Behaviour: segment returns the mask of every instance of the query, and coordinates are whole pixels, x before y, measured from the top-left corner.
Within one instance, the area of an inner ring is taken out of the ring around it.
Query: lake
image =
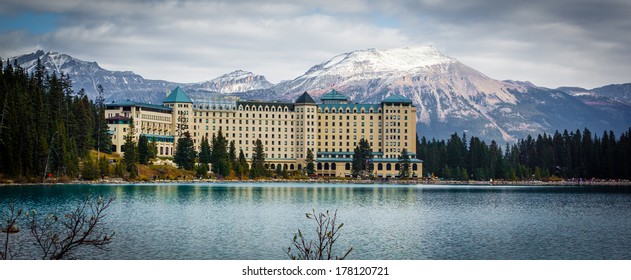
[[[338,253],[351,245],[354,249],[348,259],[631,259],[631,187],[601,186],[574,187],[402,185],[322,184],[298,183],[212,183],[205,184],[76,185],[0,186],[1,219],[6,219],[7,205],[12,200],[18,209],[35,209],[40,213],[63,213],[69,211],[89,194],[116,198],[107,213],[106,226],[116,232],[108,251],[80,250],[75,257],[84,259],[289,259],[283,250],[289,246],[297,229],[312,234],[316,226],[305,218],[305,212],[338,209],[338,221],[345,224],[340,233]],[[33,244],[25,244],[23,258],[32,258]],[[29,234],[23,230],[14,237],[23,241]]]

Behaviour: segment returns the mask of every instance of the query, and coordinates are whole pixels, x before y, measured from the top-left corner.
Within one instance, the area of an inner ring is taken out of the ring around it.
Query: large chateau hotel
[[[194,101],[178,86],[163,101],[163,106],[129,101],[107,104],[105,112],[111,134],[114,152],[120,153],[132,121],[134,125],[133,134],[137,141],[140,134],[157,143],[158,157],[172,157],[178,139],[186,132],[190,134],[198,151],[204,135],[209,138],[221,131],[228,141],[234,141],[237,151],[242,150],[247,160],[251,160],[256,139],[260,139],[265,149],[266,165],[270,170],[275,170],[278,165],[289,171],[303,170],[306,165],[307,152],[310,148],[314,155],[317,175],[323,176],[346,177],[351,176],[351,167],[354,150],[362,138],[367,140],[373,151],[373,176],[380,178],[396,177],[399,173],[399,158],[403,149],[409,151],[412,177],[422,177],[422,161],[416,158],[415,150],[416,124],[416,109],[410,100],[400,95],[392,95],[377,104],[356,104],[349,102],[348,98],[334,90],[321,96],[321,103],[317,103],[306,91],[292,103],[261,101],[243,101],[233,97],[215,96]]]

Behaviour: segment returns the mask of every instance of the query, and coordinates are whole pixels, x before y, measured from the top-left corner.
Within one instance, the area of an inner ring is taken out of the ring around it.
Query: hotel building
[[[305,91],[295,102],[243,101],[237,98],[217,95],[198,100],[191,100],[183,90],[177,87],[163,101],[163,106],[129,101],[106,104],[106,116],[112,138],[112,151],[120,153],[132,121],[134,122],[134,135],[136,142],[141,134],[157,144],[159,157],[172,157],[178,139],[185,131],[190,134],[198,151],[203,136],[210,138],[220,130],[228,141],[234,141],[237,151],[242,150],[247,159],[251,160],[255,141],[260,138],[265,150],[267,167],[274,171],[278,165],[289,171],[302,170],[306,165],[307,150],[312,149],[315,159],[316,173],[321,176],[350,177],[354,149],[362,138],[367,140],[373,151],[373,175],[383,178],[399,176],[399,157],[403,148],[409,151],[412,177],[422,177],[422,161],[416,158],[416,109],[410,100],[400,95],[393,95],[376,104],[353,104],[343,95],[334,90],[320,97],[320,105]]]

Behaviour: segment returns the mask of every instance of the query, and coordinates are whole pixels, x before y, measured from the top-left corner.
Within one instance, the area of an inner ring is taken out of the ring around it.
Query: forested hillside
[[[0,145],[0,174],[14,178],[43,178],[48,174],[56,177],[67,176],[73,179],[79,175],[79,164],[81,160],[87,158],[91,149],[97,149],[97,141],[101,151],[108,151],[111,145],[102,107],[90,101],[83,91],[73,92],[70,77],[64,74],[50,73],[39,63],[36,70],[30,75],[23,69],[8,61],[0,64]]]
[[[530,136],[512,145],[506,144],[503,150],[494,140],[488,144],[476,137],[471,137],[467,144],[466,135],[453,134],[447,141],[434,139],[428,140],[424,137],[417,139],[417,158],[424,160],[424,175],[431,174],[441,178],[460,180],[485,180],[494,179],[517,180],[566,178],[631,179],[631,128],[617,139],[613,131],[604,131],[602,136],[594,135],[587,129],[561,133],[557,132],[552,135],[543,134],[534,138]]]

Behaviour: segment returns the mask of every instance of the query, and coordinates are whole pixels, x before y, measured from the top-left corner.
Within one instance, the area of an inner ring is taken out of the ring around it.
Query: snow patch
[[[374,49],[362,50],[336,56],[330,60],[314,67],[303,76],[312,77],[325,75],[356,76],[361,73],[375,77],[387,72],[408,72],[417,69],[439,64],[455,62],[456,60],[443,54],[435,48],[430,46],[424,46],[422,47],[411,47],[380,50]]]

